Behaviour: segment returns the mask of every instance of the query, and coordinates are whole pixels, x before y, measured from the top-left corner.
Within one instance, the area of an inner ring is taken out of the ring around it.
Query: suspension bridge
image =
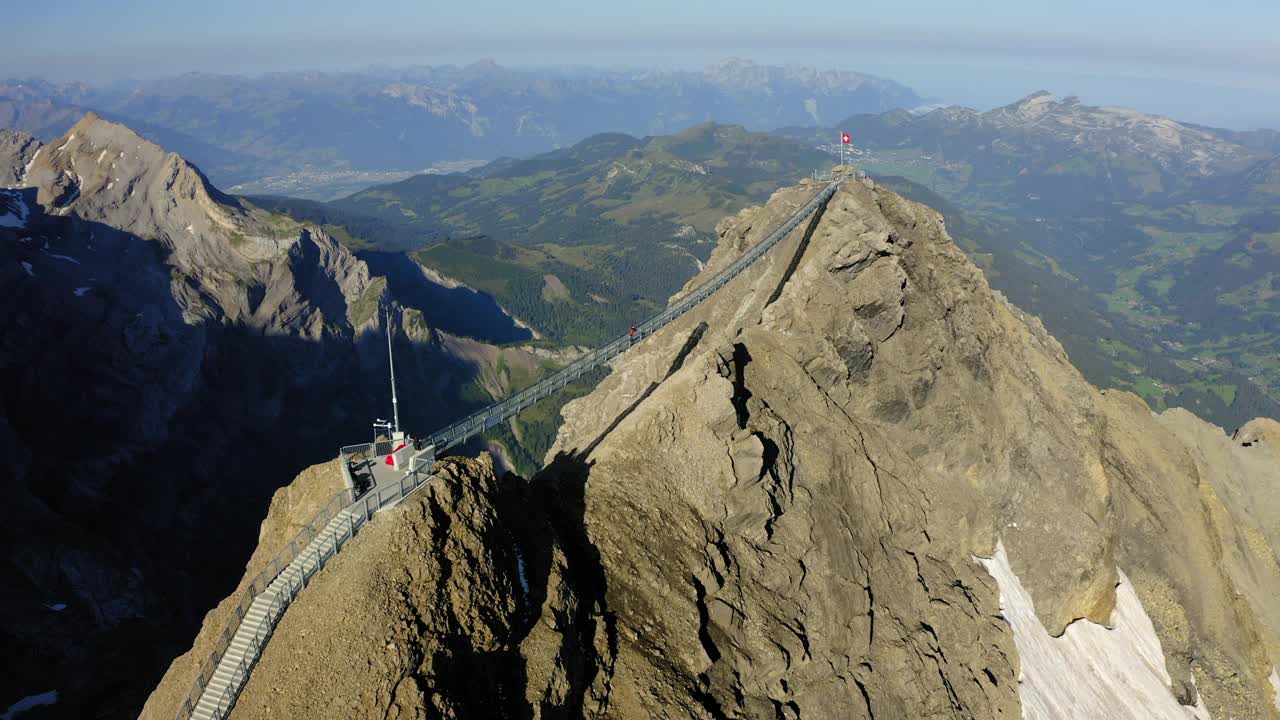
[[[771,233],[726,268],[630,332],[607,343],[533,385],[419,440],[395,432],[390,440],[344,447],[340,451],[341,466],[346,486],[250,583],[227,624],[216,638],[214,650],[202,661],[197,679],[179,709],[175,720],[223,720],[230,712],[280,618],[292,602],[334,555],[379,511],[393,506],[430,481],[433,462],[447,451],[504,422],[607,362],[701,304],[775,247],[815,212],[819,212],[851,173],[832,173],[827,183]]]

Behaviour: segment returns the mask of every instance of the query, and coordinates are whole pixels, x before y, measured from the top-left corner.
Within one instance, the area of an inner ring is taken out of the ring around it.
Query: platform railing
[[[272,559],[252,580],[241,595],[238,603],[221,632],[217,635],[214,648],[202,663],[196,681],[179,710],[176,720],[185,720],[190,717],[253,602],[276,579],[328,524],[333,517],[351,504],[354,498],[351,488],[346,488],[332,497],[322,508]]]
[[[286,577],[283,592],[274,593],[264,624],[256,630],[250,642],[251,649],[232,672],[232,680],[218,699],[216,717],[224,717],[236,701],[265,644],[285,610],[314,577],[378,511],[395,504],[422,487],[432,478],[430,461],[419,461],[395,485],[380,487],[352,502],[350,490],[344,491],[334,498],[278,557],[292,550],[294,559],[326,528],[337,513],[347,510],[346,532],[334,534],[331,542],[317,547],[314,562],[302,564]],[[200,679],[177,716],[179,720],[185,720],[191,716],[213,674],[254,599],[242,600],[243,613],[238,607],[236,617],[224,630],[225,643],[220,642],[216,653],[210,655],[208,672],[201,671]],[[266,591],[279,575],[279,571],[261,586],[261,593]],[[261,573],[255,584],[277,565],[273,564]],[[305,537],[306,541],[294,550],[294,544]],[[293,562],[278,565],[282,572]],[[347,504],[336,508],[335,501],[341,500]]]

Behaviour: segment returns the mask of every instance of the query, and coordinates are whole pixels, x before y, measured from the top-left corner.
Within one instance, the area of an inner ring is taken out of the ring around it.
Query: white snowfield
[[[1011,569],[1003,544],[999,543],[994,558],[978,560],[999,584],[1001,610],[1010,624],[1022,665],[1018,688],[1025,720],[1075,720],[1081,718],[1104,718],[1111,720],[1211,720],[1207,708],[1181,706],[1174,697],[1160,644],[1151,621],[1127,578],[1121,572],[1116,601],[1109,628],[1082,619],[1071,624],[1060,638],[1052,638],[1035,614],[1032,599]]]
[[[36,148],[36,150],[29,161],[24,167],[19,186],[26,186],[26,181],[31,169],[44,147]]]
[[[1274,702],[1277,709],[1280,710],[1280,673],[1274,667],[1270,676],[1270,681],[1274,689],[1275,695]]]

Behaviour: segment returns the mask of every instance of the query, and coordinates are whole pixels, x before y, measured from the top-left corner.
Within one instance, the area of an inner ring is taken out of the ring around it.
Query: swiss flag
[[[841,140],[842,144],[851,144],[851,137],[847,133],[841,132]]]

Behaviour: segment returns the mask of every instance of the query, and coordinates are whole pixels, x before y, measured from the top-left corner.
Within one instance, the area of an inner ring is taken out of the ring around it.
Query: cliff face
[[[469,384],[502,390],[495,365],[538,364],[531,352],[450,337],[426,325],[420,312],[403,307],[364,263],[317,226],[304,225],[220,193],[186,160],[143,140],[127,128],[90,115],[48,146],[16,133],[0,134],[0,409],[0,458],[9,471],[1,482],[14,514],[4,568],[3,664],[19,669],[0,679],[0,697],[17,698],[57,686],[61,711],[132,715],[210,605],[232,585],[253,545],[256,525],[279,482],[366,435],[371,418],[387,414],[385,313],[391,310],[402,393],[417,402],[403,404],[402,418],[411,427],[435,427],[477,401],[458,392]]]
[[[834,198],[809,240],[792,239],[749,279],[727,288],[701,311],[628,355],[592,397],[569,405],[558,449],[590,461],[586,518],[609,578],[609,606],[637,607],[636,598],[663,597],[662,612],[618,612],[622,646],[616,683],[664,667],[674,686],[703,687],[724,712],[752,715],[772,703],[822,707],[833,698],[884,716],[993,715],[1014,696],[1019,669],[989,576],[971,558],[992,557],[1002,541],[1014,572],[1031,595],[1039,621],[1056,637],[1074,621],[1108,624],[1115,604],[1118,570],[1127,573],[1159,636],[1177,698],[1201,701],[1217,717],[1267,717],[1273,712],[1266,678],[1276,660],[1274,598],[1280,590],[1276,519],[1230,511],[1223,499],[1233,485],[1273,494],[1279,478],[1273,448],[1233,444],[1219,431],[1180,414],[1160,418],[1133,395],[1100,392],[1086,384],[1042,325],[1004,302],[950,241],[936,213],[875,187],[851,184]],[[731,259],[805,193],[798,189],[722,225],[724,242],[709,271]],[[639,538],[663,538],[658,562],[638,548]],[[648,695],[642,684],[625,692],[642,708]],[[669,624],[665,631],[642,632],[645,622]],[[799,652],[783,641],[802,636]]]
[[[542,472],[527,483],[511,475],[497,482],[485,461],[454,464],[428,491],[372,524],[286,615],[235,711],[236,717],[460,716],[501,713],[513,717],[1074,717],[1085,709],[1112,717],[1280,718],[1270,679],[1280,661],[1280,507],[1280,442],[1273,421],[1252,422],[1234,438],[1180,410],[1155,416],[1137,396],[1091,388],[1038,321],[1006,303],[951,242],[937,213],[870,184],[849,182],[819,216],[702,306],[626,353],[595,392],[564,407],[565,424]],[[703,277],[732,262],[817,189],[804,184],[721,223],[721,242]],[[498,680],[457,681],[480,657]]]

